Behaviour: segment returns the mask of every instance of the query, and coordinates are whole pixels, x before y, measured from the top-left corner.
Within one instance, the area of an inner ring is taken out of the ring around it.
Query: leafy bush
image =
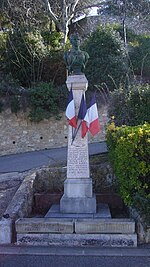
[[[48,83],[41,83],[37,84],[32,88],[26,89],[20,86],[19,86],[18,82],[13,79],[11,75],[5,75],[0,77],[0,97],[3,99],[0,102],[0,112],[5,109],[10,108],[13,113],[17,113],[20,110],[26,111],[29,106],[31,108],[29,117],[34,121],[39,121],[45,118],[49,118],[53,113],[55,115],[57,112],[65,110],[67,103],[68,95],[68,91],[65,85],[61,86],[58,86],[54,88],[52,84]]]
[[[88,79],[90,87],[93,87],[95,84],[103,86],[105,84],[111,90],[119,86],[120,83],[123,82],[128,71],[128,63],[124,46],[122,41],[118,33],[114,31],[112,27],[107,25],[108,26],[99,26],[96,31],[92,33],[85,41],[83,45],[83,49],[88,53],[90,57],[85,72]]]
[[[44,43],[47,47],[49,50],[53,50],[56,51],[62,49],[62,45],[63,35],[61,32],[54,31],[50,33],[50,31],[48,30],[46,31],[42,31],[41,34],[43,38]]]
[[[133,205],[138,208],[140,207],[140,211],[144,213],[149,221],[150,217],[150,181],[150,124],[145,124],[141,126],[137,126],[133,127],[129,126],[119,127],[115,127],[114,122],[108,126],[107,133],[107,143],[109,151],[109,157],[113,166],[118,184],[118,189],[120,194],[124,201],[128,206]],[[145,204],[144,206],[140,204],[142,199]]]
[[[17,113],[20,109],[20,105],[19,96],[12,96],[11,98],[10,105],[12,114],[13,113],[17,114]]]
[[[58,85],[65,83],[66,74],[66,70],[63,58],[62,41],[62,37],[61,33],[53,32],[41,32],[37,30],[29,30],[25,28],[20,28],[8,33],[4,36],[1,46],[1,37],[0,40],[0,47],[2,51],[2,61],[3,70],[5,74],[10,73],[14,79],[18,80],[22,86],[26,87],[30,87],[34,84],[41,81],[46,82],[52,82]]]
[[[115,116],[115,123],[118,127],[124,124],[127,125],[137,125],[142,124],[146,122],[150,123],[150,85],[146,84],[133,84],[127,89],[121,87],[113,92],[110,93],[110,99],[108,111],[109,117]]]
[[[58,113],[58,103],[57,96],[58,98],[57,92],[53,87],[51,84],[43,83],[39,83],[41,84],[37,84],[34,88],[29,89],[29,102],[31,110],[29,114],[29,116],[32,121],[34,121],[38,122],[45,118],[47,119],[51,117],[52,114],[55,115]]]
[[[142,34],[137,34],[132,30],[128,28],[126,30],[126,35],[128,47],[128,52],[130,60],[130,67],[134,74],[135,75],[141,76],[141,78],[147,77],[145,78],[148,79],[150,75],[150,35]],[[122,39],[123,39],[123,35],[124,35],[122,27],[116,24],[113,24],[113,28],[119,33]]]
[[[132,38],[130,36],[129,47],[129,54],[133,69],[135,74],[140,76],[143,77],[145,76],[148,77],[150,76],[150,35],[147,35],[143,34],[141,35],[133,35]]]
[[[1,75],[0,80],[0,96],[3,100],[2,102],[1,111],[6,109],[9,108],[10,108],[13,113],[17,113],[22,107],[25,111],[26,110],[26,106],[25,108],[24,103],[26,100],[26,90],[22,87],[19,85],[18,81],[14,80],[10,74],[6,75]]]
[[[0,78],[0,94],[1,98],[3,96],[14,95],[18,95],[20,91],[20,87],[18,81],[13,79],[12,75],[11,74],[7,74],[5,75],[1,75]]]
[[[13,78],[18,79],[23,86],[30,86],[32,82],[36,82],[41,80],[41,76],[43,59],[47,54],[48,52],[44,44],[43,45],[43,40],[41,34],[37,30],[35,31],[29,31],[24,28],[20,28],[20,29],[13,30],[15,31],[9,33],[6,44],[6,48],[4,61],[6,62],[5,71],[5,72],[9,73],[10,72],[12,74]]]
[[[5,65],[5,50],[7,38],[8,33],[0,31],[0,67],[1,71],[4,69]]]
[[[65,84],[66,76],[66,68],[64,62],[63,56],[63,52],[61,51],[53,51],[55,52],[52,52],[44,59],[43,63],[42,80],[42,81],[47,82],[52,82],[55,86],[59,86]]]
[[[0,114],[2,112],[3,108],[3,103],[0,99]]]

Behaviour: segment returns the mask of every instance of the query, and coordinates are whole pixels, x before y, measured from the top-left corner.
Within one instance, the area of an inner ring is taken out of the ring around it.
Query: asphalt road
[[[43,150],[18,154],[13,155],[1,156],[0,159],[0,173],[17,172],[22,172],[39,167],[46,166],[48,166],[62,162],[66,162],[67,158],[67,148],[65,147],[63,148],[58,148]],[[100,153],[105,152],[107,152],[107,147],[105,142],[97,143],[89,144],[89,154],[91,155]]]
[[[0,267],[57,267],[110,267],[149,267],[150,265],[150,257],[128,257],[120,256],[122,257],[110,256],[85,256],[51,256],[45,255],[47,256],[33,255],[0,255]]]

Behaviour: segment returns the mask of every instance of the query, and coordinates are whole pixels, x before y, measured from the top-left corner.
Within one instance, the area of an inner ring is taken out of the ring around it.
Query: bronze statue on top
[[[69,51],[65,52],[64,57],[65,63],[68,70],[69,74],[77,75],[82,74],[84,70],[89,57],[88,53],[84,51],[80,50],[80,41],[78,35],[78,34],[74,33],[76,34],[72,34],[69,39],[72,45],[72,47]]]

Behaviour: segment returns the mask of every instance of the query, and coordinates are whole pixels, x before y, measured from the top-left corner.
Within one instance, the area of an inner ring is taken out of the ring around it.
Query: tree
[[[101,1],[93,0],[67,0],[69,1],[63,0],[36,0],[36,4],[34,0],[1,0],[0,7],[3,12],[7,18],[11,21],[13,27],[17,27],[21,23],[33,25],[32,24],[39,26],[49,16],[50,22],[53,21],[59,31],[63,32],[64,36],[64,43],[66,42],[69,30],[69,26],[75,18],[79,17],[84,14],[87,14],[91,7],[99,5]]]
[[[98,13],[99,14],[106,13],[106,12],[110,14],[118,15],[122,17],[122,24],[124,35],[124,41],[125,47],[127,43],[126,36],[126,18],[129,17],[133,17],[141,20],[142,21],[150,21],[150,0],[107,0],[109,1],[106,0],[104,4],[99,8]]]
[[[79,16],[84,13],[86,12],[84,11],[93,6],[94,2],[96,3],[98,1],[88,0],[85,1],[81,0],[71,0],[67,1],[63,0],[58,0],[54,2],[49,0],[43,0],[43,1],[45,4],[48,14],[50,17],[55,23],[58,29],[64,33],[64,43],[66,43],[67,38],[69,30],[69,25],[75,17]]]
[[[102,88],[103,92],[106,89],[111,91],[119,87],[120,84],[126,84],[127,80],[126,77],[129,71],[128,68],[128,62],[125,49],[122,41],[118,33],[114,31],[112,27],[107,25],[103,26],[104,25],[99,25],[99,27],[87,37],[83,44],[83,48],[89,55],[89,59],[85,71],[86,76],[89,82],[89,88],[92,90],[96,88]]]
[[[19,0],[1,0],[0,3],[0,8],[1,28],[2,30],[6,28],[8,28],[8,23],[11,24],[12,29],[13,28],[19,28],[20,26],[37,27],[39,28],[48,23],[49,19],[43,6],[42,0],[37,0],[35,4],[35,0],[23,0],[25,1]]]
[[[98,13],[100,14],[104,12],[104,11],[110,13],[118,15],[122,15],[125,11],[128,16],[132,16],[137,17],[143,19],[147,19],[149,18],[150,10],[150,0],[108,0],[99,8]]]

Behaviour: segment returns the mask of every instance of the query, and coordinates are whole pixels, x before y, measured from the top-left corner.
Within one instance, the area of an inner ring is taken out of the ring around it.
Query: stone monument
[[[74,140],[72,137],[72,126],[69,125],[68,140],[67,170],[67,178],[64,183],[64,194],[60,201],[60,213],[96,213],[96,198],[93,193],[92,186],[92,180],[90,177],[89,167],[89,163],[88,142],[87,135],[82,139],[81,134],[80,120],[77,123],[77,128],[78,130]],[[73,34],[70,38],[72,45],[72,49],[65,54],[65,60],[69,75],[66,82],[69,91],[72,87],[73,96],[75,104],[76,116],[78,113],[83,93],[87,90],[88,85],[88,81],[83,73],[85,66],[89,57],[87,53],[80,50],[80,44],[79,39],[77,34]]]
[[[88,145],[87,134],[83,139],[81,135],[81,122],[78,118],[76,129],[69,125],[68,140],[67,176],[67,178],[64,184],[64,194],[60,201],[60,205],[53,205],[47,213],[44,218],[21,218],[15,222],[17,237],[17,244],[40,245],[44,245],[75,246],[89,246],[122,247],[133,247],[137,246],[137,236],[135,233],[135,222],[128,219],[111,219],[111,215],[107,204],[100,203],[97,207],[97,213],[96,210],[96,199],[93,194],[92,185],[92,179],[90,178],[89,165]],[[69,73],[66,83],[69,90],[71,90],[71,102],[72,100],[72,91],[75,104],[76,114],[77,115],[80,107],[81,99],[87,89],[88,82],[83,72],[88,56],[86,53],[80,50],[78,37],[74,35],[71,40],[73,48],[65,55],[66,63]]]

